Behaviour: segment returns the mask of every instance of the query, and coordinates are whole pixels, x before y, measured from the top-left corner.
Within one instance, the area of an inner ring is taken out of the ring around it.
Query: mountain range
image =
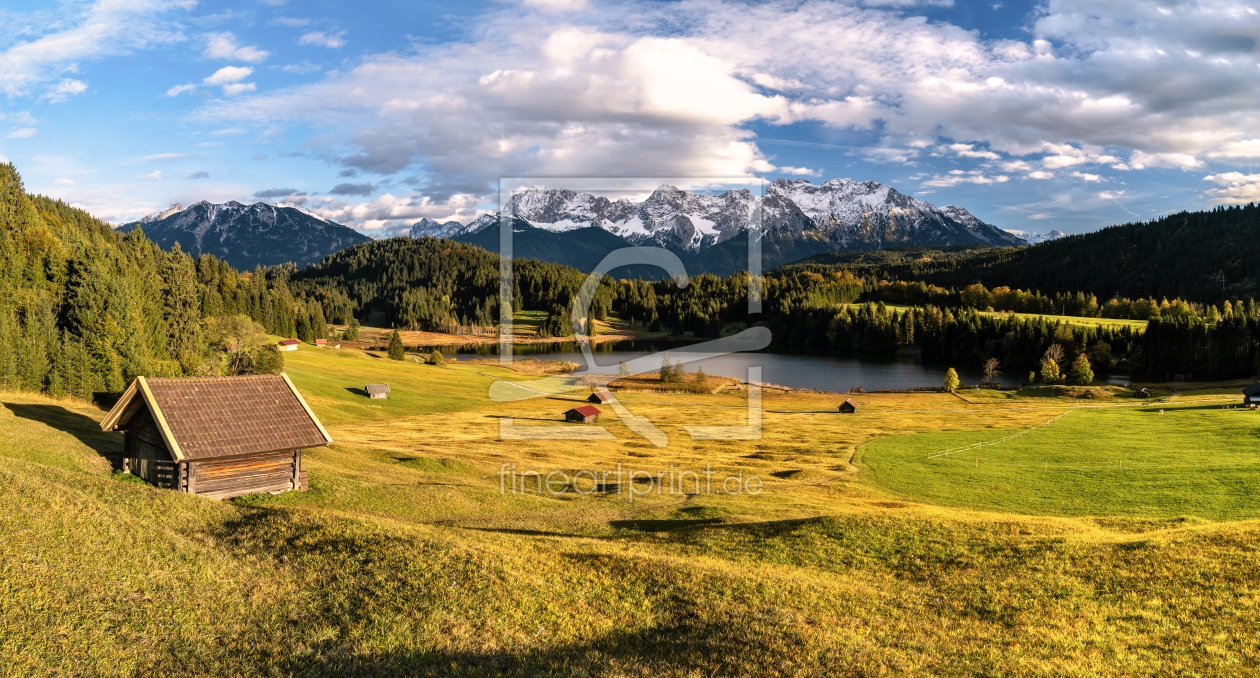
[[[835,179],[816,185],[808,181],[779,179],[767,186],[764,196],[755,196],[745,188],[716,195],[692,193],[664,184],[641,202],[615,200],[585,192],[537,187],[513,195],[504,213],[513,218],[514,256],[540,258],[588,269],[607,252],[620,247],[647,245],[663,247],[677,253],[693,272],[727,274],[745,267],[747,238],[755,218],[760,217],[764,269],[825,252],[868,250],[900,246],[986,245],[999,247],[1027,245],[1021,237],[983,222],[962,207],[950,205],[941,209],[880,183]],[[408,235],[446,237],[498,251],[499,215],[485,215],[468,224],[423,219],[415,224]]]
[[[322,218],[297,205],[284,203],[270,204],[261,202],[247,205],[235,201],[219,204],[202,201],[186,207],[177,203],[165,210],[124,225],[118,230],[128,233],[139,226],[150,240],[169,250],[177,241],[183,250],[195,258],[207,252],[241,270],[251,270],[257,265],[266,266],[291,262],[301,266],[317,262],[324,256],[372,240],[353,229]]]

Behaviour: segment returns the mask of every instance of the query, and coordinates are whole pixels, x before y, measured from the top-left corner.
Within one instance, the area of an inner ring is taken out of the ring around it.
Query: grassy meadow
[[[495,676],[1246,675],[1260,660],[1259,468],[1253,460],[1260,413],[1220,409],[1229,392],[1190,392],[1157,404],[1012,392],[981,399],[934,393],[858,395],[858,414],[834,414],[841,395],[765,391],[760,440],[693,440],[686,426],[740,426],[747,422],[746,393],[729,389],[713,394],[626,393],[621,406],[651,423],[669,442],[659,447],[602,405],[606,440],[500,440],[506,417],[517,430],[590,430],[559,420],[583,393],[495,402],[487,396],[496,379],[530,384],[543,378],[488,364],[394,362],[360,351],[303,348],[286,356],[286,370],[336,442],[304,453],[312,490],[218,502],[153,488],[110,472],[100,456],[121,446],[121,436],[98,431],[102,411],[85,403],[10,392],[0,395],[0,676],[449,676]],[[565,492],[513,492],[500,471],[611,471],[618,466],[645,475],[613,477],[601,495],[579,480]],[[656,474],[686,469],[759,482],[759,493],[673,492]],[[368,400],[361,390],[370,381],[391,384],[389,400]],[[942,453],[1019,434],[1001,443]]]

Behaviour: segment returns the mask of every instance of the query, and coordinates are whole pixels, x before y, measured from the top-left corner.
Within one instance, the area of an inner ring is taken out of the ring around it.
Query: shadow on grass
[[[606,634],[592,630],[577,642],[552,642],[550,624],[532,621],[509,625],[483,648],[431,649],[441,641],[425,630],[437,620],[481,617],[488,601],[525,604],[541,592],[508,577],[493,554],[473,549],[452,549],[450,542],[380,532],[358,523],[269,508],[243,508],[235,517],[204,533],[236,557],[251,557],[272,563],[299,584],[294,603],[303,613],[282,624],[258,624],[254,633],[202,643],[170,643],[162,662],[172,667],[187,666],[205,652],[230,659],[241,674],[307,676],[512,676],[567,675],[605,676],[640,675],[766,675],[779,669],[783,659],[808,657],[821,676],[853,674],[852,657],[812,646],[791,624],[764,624],[765,610],[716,610],[702,603],[694,583],[682,581],[673,569],[646,565],[638,558],[579,553],[562,554],[556,565],[574,573],[585,573],[597,581],[624,581],[635,596],[645,596],[643,619]],[[382,624],[415,639],[382,652],[363,647]],[[163,675],[157,665],[152,675]]]
[[[709,518],[705,519],[662,519],[624,520],[610,521],[609,525],[616,529],[631,530],[645,532],[666,532],[675,531],[718,524],[723,524],[723,520],[719,518]]]
[[[123,437],[115,433],[102,431],[96,421],[89,417],[72,411],[58,405],[3,403],[16,417],[38,422],[71,435],[103,457],[117,457],[123,454]]]
[[[364,397],[368,397],[369,395],[365,389],[361,388],[347,387],[344,389],[352,394]]]

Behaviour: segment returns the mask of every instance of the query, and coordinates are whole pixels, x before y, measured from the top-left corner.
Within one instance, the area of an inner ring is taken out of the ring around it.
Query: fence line
[[[955,453],[968,451],[987,446],[999,444],[1031,433],[1059,420],[1071,412],[1069,410],[1043,423],[1007,436],[997,440],[975,443],[962,447],[948,450],[926,457],[929,459],[945,456]]]

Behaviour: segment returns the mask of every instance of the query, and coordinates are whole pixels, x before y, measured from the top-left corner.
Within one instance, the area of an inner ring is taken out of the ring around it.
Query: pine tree
[[[400,361],[405,359],[405,350],[397,328],[390,333],[388,348],[388,355],[390,359]]]
[[[618,367],[619,377],[626,378],[631,376],[631,372],[628,366],[624,361],[620,361]]]
[[[659,373],[659,378],[662,383],[670,383],[674,381],[674,368],[669,359],[668,352],[666,351],[662,361]]]
[[[429,364],[440,366],[444,364],[444,358],[441,352],[437,350],[433,350],[429,357]]]

